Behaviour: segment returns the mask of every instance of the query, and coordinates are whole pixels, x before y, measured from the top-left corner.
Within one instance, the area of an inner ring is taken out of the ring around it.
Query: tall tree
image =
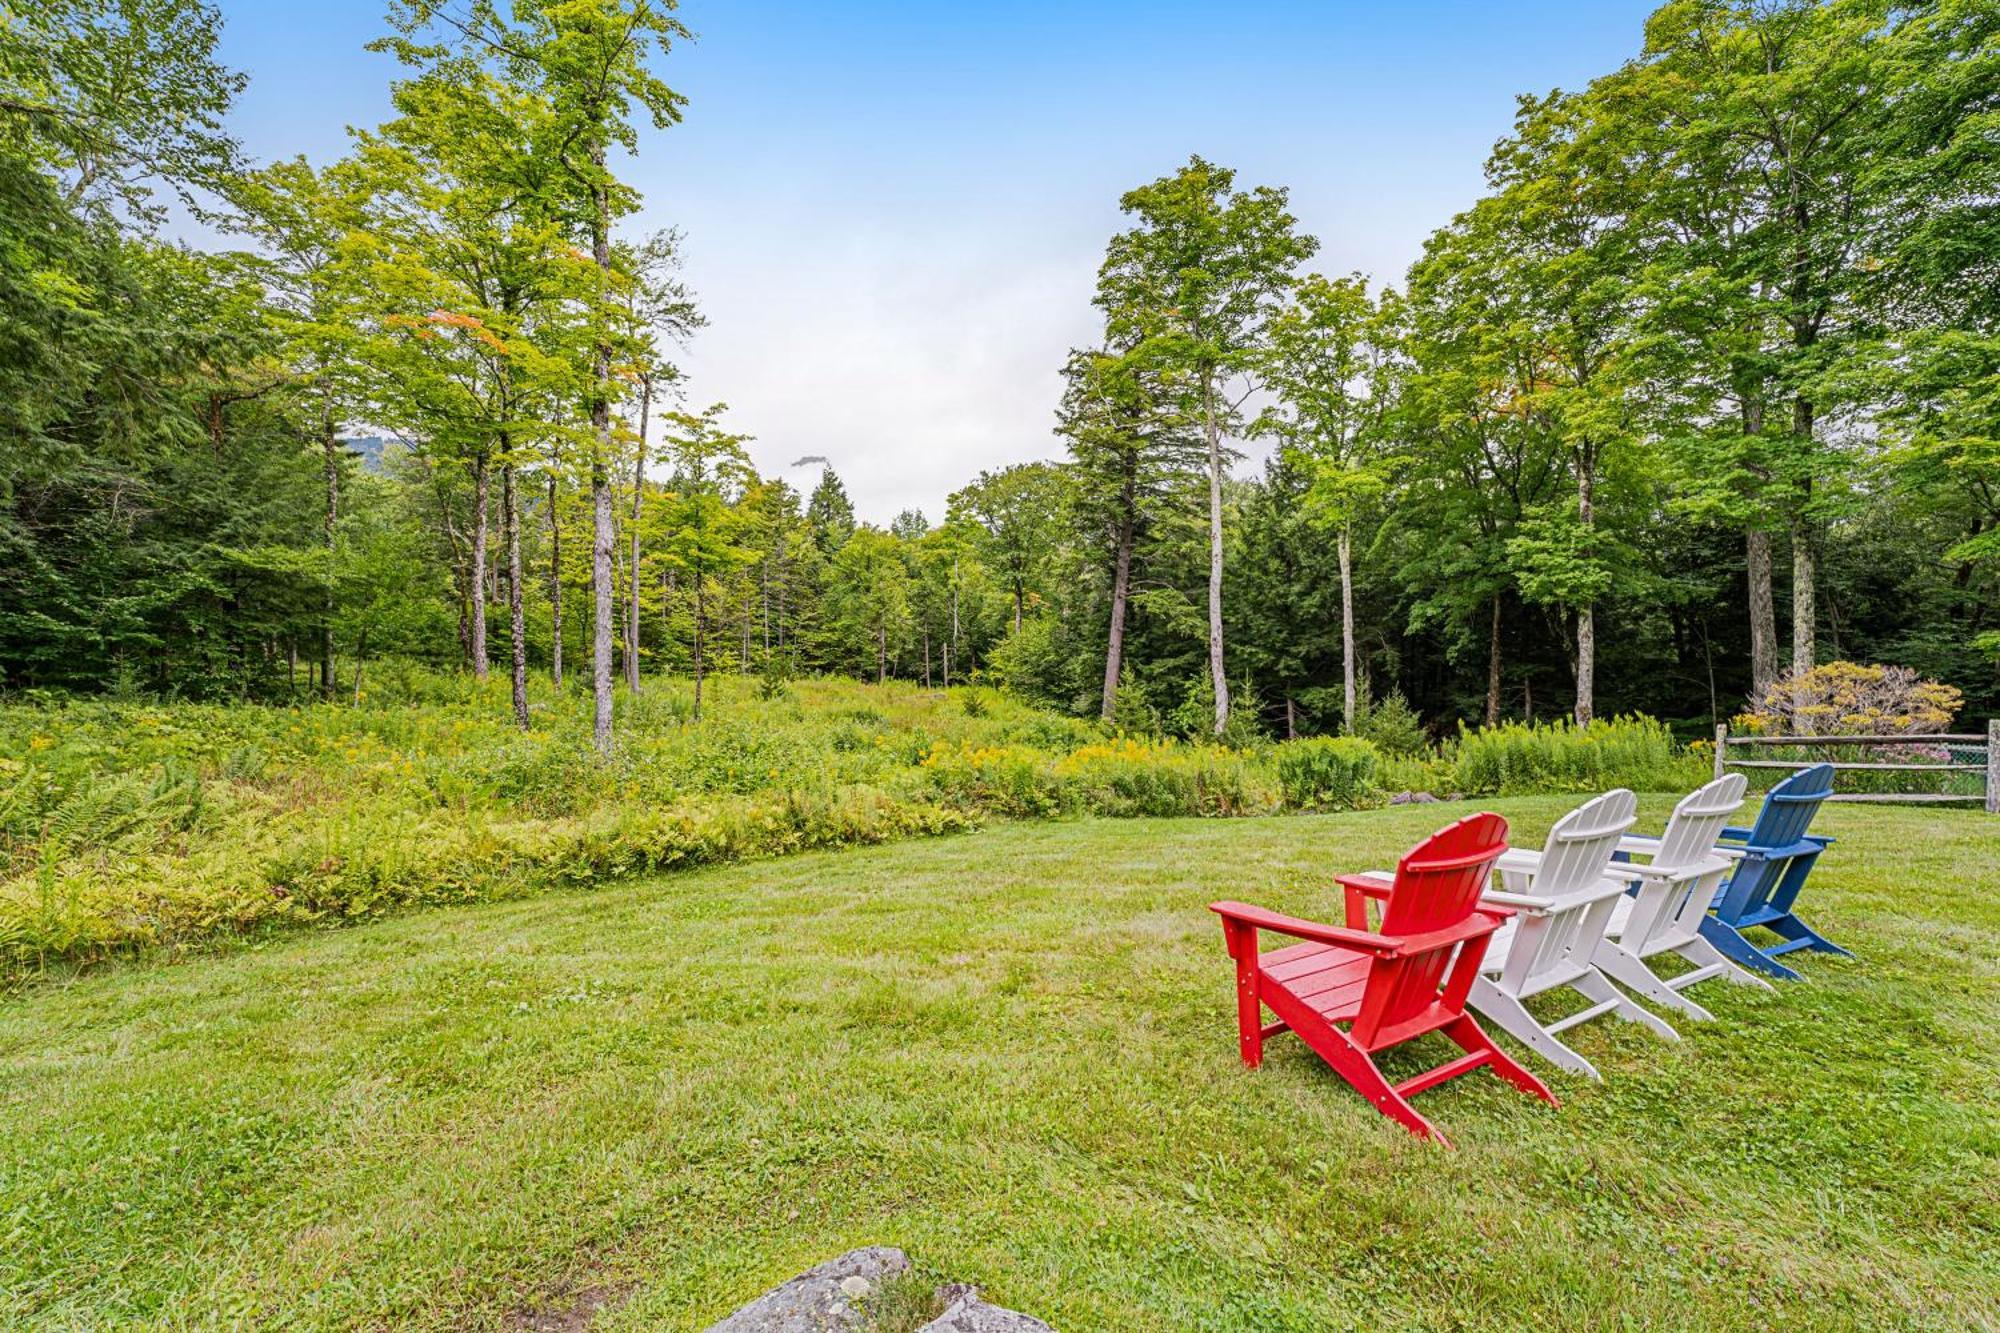
[[[1120,206],[1138,225],[1112,238],[1099,274],[1096,303],[1105,312],[1108,336],[1115,343],[1130,344],[1173,376],[1190,416],[1199,423],[1207,448],[1209,533],[1208,652],[1216,735],[1223,732],[1230,711],[1223,638],[1223,483],[1227,452],[1223,441],[1238,425],[1241,406],[1253,391],[1272,321],[1294,282],[1296,267],[1315,252],[1318,242],[1298,231],[1285,190],[1266,186],[1238,192],[1234,172],[1194,157],[1181,171],[1126,193]]]
[[[692,607],[693,717],[700,721],[708,658],[706,633],[717,584],[727,575],[756,561],[758,552],[744,543],[744,516],[734,502],[755,479],[745,448],[750,437],[728,431],[721,422],[727,405],[717,404],[698,414],[672,412],[664,418],[663,458],[671,470],[663,516],[665,535],[661,557],[682,578]]]
[[[1371,458],[1388,382],[1382,321],[1361,274],[1333,280],[1315,273],[1299,284],[1291,304],[1271,322],[1268,355],[1262,372],[1272,400],[1258,419],[1257,428],[1297,454],[1315,475],[1314,508],[1334,528],[1339,572],[1343,671],[1343,722],[1350,730],[1357,721],[1357,656],[1353,597],[1352,542],[1355,516],[1382,485]]]
[[[1020,631],[1027,599],[1037,582],[1054,534],[1051,516],[1058,512],[1065,483],[1058,469],[1047,463],[1025,463],[994,471],[984,471],[971,483],[949,496],[950,517],[976,525],[981,534],[982,557],[987,566],[1004,578],[1012,596],[1014,631]]]
[[[1856,290],[1865,281],[1863,248],[1874,223],[1868,185],[1873,164],[1894,141],[1901,99],[1891,52],[1898,26],[1884,0],[1678,0],[1657,10],[1647,24],[1648,116],[1672,127],[1670,162],[1681,175],[1713,182],[1742,202],[1740,223],[1719,237],[1713,261],[1760,310],[1770,335],[1756,351],[1770,382],[1789,399],[1789,421],[1772,460],[1792,549],[1792,666],[1801,670],[1815,664],[1819,612],[1816,595],[1817,542],[1829,502],[1822,490],[1842,477],[1836,446],[1825,434],[1833,381],[1828,372],[1846,353],[1862,321]],[[1761,416],[1764,401],[1750,398],[1752,416]]]
[[[562,166],[573,189],[573,211],[587,237],[599,280],[589,303],[594,336],[588,465],[592,508],[592,542],[594,743],[604,753],[613,743],[614,515],[612,473],[618,454],[611,416],[618,389],[613,373],[619,294],[627,279],[613,265],[612,229],[617,218],[637,208],[636,195],[611,172],[611,150],[635,151],[638,139],[632,119],[635,104],[658,130],[679,122],[684,99],[649,70],[649,61],[689,34],[673,14],[672,0],[516,0],[504,9],[496,0],[475,0],[459,11],[438,0],[396,0],[405,33],[441,24],[457,32],[471,50],[506,70],[515,82],[545,94],[555,111],[548,136],[537,146]]]
[[[823,556],[832,558],[856,530],[854,510],[843,483],[830,465],[826,465],[807,502],[806,517],[815,544]]]
[[[897,538],[879,529],[865,525],[857,528],[833,559],[831,592],[835,615],[852,640],[867,644],[873,658],[877,683],[887,680],[891,644],[903,631],[910,613],[909,573]]]
[[[1109,607],[1100,703],[1101,719],[1113,719],[1119,686],[1125,674],[1125,639],[1139,549],[1164,509],[1179,500],[1188,478],[1202,466],[1203,445],[1166,393],[1159,371],[1148,358],[1108,351],[1073,350],[1064,369],[1065,387],[1056,429],[1066,440],[1071,458],[1066,477],[1072,512],[1081,525],[1087,545],[1109,557]]]

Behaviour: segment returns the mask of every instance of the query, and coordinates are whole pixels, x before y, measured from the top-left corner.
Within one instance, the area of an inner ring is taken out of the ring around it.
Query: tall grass
[[[1541,792],[1595,792],[1617,785],[1642,790],[1677,791],[1691,789],[1710,775],[1702,759],[1677,746],[1665,724],[1642,716],[1600,720],[1581,730],[1565,720],[1551,724],[1507,723],[1477,730],[1463,729],[1450,751],[1452,782],[1465,795],[1526,794]]]
[[[1592,790],[1613,784],[1679,790],[1700,780],[1703,764],[1676,752],[1659,724],[1626,718],[1590,728],[1512,726],[1468,733],[1431,754],[1386,756],[1364,738],[1313,738],[1246,749],[1120,736],[1091,723],[1043,712],[993,690],[928,692],[911,685],[804,679],[767,692],[752,678],[718,678],[698,724],[685,683],[657,679],[618,700],[618,749],[604,757],[591,748],[588,696],[535,682],[530,733],[511,727],[505,686],[385,662],[360,703],[267,706],[52,700],[0,704],[0,979],[66,961],[283,925],[351,921],[425,904],[510,896],[668,869],[963,830],[993,818],[1230,816],[1371,806],[1404,789],[1471,794]]]

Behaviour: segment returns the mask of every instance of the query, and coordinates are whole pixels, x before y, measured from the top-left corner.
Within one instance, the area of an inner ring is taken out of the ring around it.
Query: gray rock
[[[1406,791],[1390,797],[1389,804],[1393,806],[1416,804],[1429,804],[1440,803],[1439,797],[1427,792],[1416,792]]]
[[[953,1284],[940,1290],[940,1294],[948,1303],[943,1313],[921,1327],[917,1333],[1054,1333],[1050,1326],[1029,1316],[987,1303],[980,1299],[975,1288],[961,1284]]]
[[[828,1333],[866,1329],[866,1316],[859,1303],[878,1289],[883,1281],[909,1270],[909,1260],[899,1248],[873,1245],[848,1252],[799,1275],[744,1306],[711,1327],[706,1333]]]

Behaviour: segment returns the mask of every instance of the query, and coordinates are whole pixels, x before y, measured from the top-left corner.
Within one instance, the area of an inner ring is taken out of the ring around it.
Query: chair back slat
[[[1507,821],[1495,814],[1479,812],[1440,830],[1401,858],[1379,927],[1388,935],[1416,935],[1460,924],[1475,910],[1496,861],[1506,849]],[[1448,945],[1375,962],[1366,981],[1356,1029],[1356,1037],[1366,1044],[1374,1033],[1417,1017],[1438,1000],[1441,981],[1459,946]]]
[[[1795,844],[1803,838],[1820,805],[1832,791],[1834,770],[1830,764],[1817,764],[1794,773],[1769,789],[1749,839],[1750,846],[1773,848]]]
[[[1663,869],[1675,869],[1709,859],[1723,829],[1743,804],[1746,780],[1742,774],[1730,773],[1703,785],[1678,802],[1662,836],[1659,848],[1651,863]]]
[[[1532,990],[1535,980],[1557,969],[1574,970],[1575,962],[1588,961],[1607,923],[1610,907],[1598,908],[1584,892],[1600,888],[1619,839],[1636,823],[1636,797],[1627,789],[1614,789],[1581,805],[1561,818],[1551,829],[1529,889],[1536,897],[1556,900],[1553,909],[1520,917],[1500,984],[1510,991]]]
[[[1619,840],[1636,823],[1636,798],[1630,790],[1615,789],[1581,805],[1558,821],[1548,835],[1539,867],[1534,876],[1534,892],[1539,897],[1561,898],[1577,890],[1593,888],[1601,881]]]

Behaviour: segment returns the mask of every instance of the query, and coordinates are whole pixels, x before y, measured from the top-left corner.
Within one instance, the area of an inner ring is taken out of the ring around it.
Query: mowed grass
[[[0,1324],[10,1327],[507,1328],[600,1305],[593,1329],[699,1328],[791,1273],[860,1243],[900,1244],[927,1270],[1070,1329],[1994,1327],[2000,1302],[2000,822],[1975,814],[1829,807],[1821,826],[1839,837],[1800,905],[1858,958],[1804,957],[1810,980],[1772,995],[1710,983],[1699,992],[1720,1018],[1669,1045],[1632,1026],[1593,1022],[1570,1036],[1608,1076],[1600,1086],[1539,1067],[1565,1102],[1553,1111],[1480,1073],[1423,1095],[1419,1103],[1461,1146],[1450,1152],[1417,1142],[1377,1115],[1290,1036],[1273,1039],[1264,1069],[1246,1072],[1235,1058],[1230,971],[1207,901],[1230,895],[1329,920],[1338,910],[1331,874],[1379,866],[1467,805],[1311,817],[1017,824],[959,837],[736,866],[524,901],[445,909],[181,961],[118,965],[0,1003]],[[1533,844],[1572,798],[1489,801]],[[1408,1074],[1442,1052],[1422,1046],[1388,1062]],[[1648,797],[1641,812],[1656,828],[1672,798]]]

